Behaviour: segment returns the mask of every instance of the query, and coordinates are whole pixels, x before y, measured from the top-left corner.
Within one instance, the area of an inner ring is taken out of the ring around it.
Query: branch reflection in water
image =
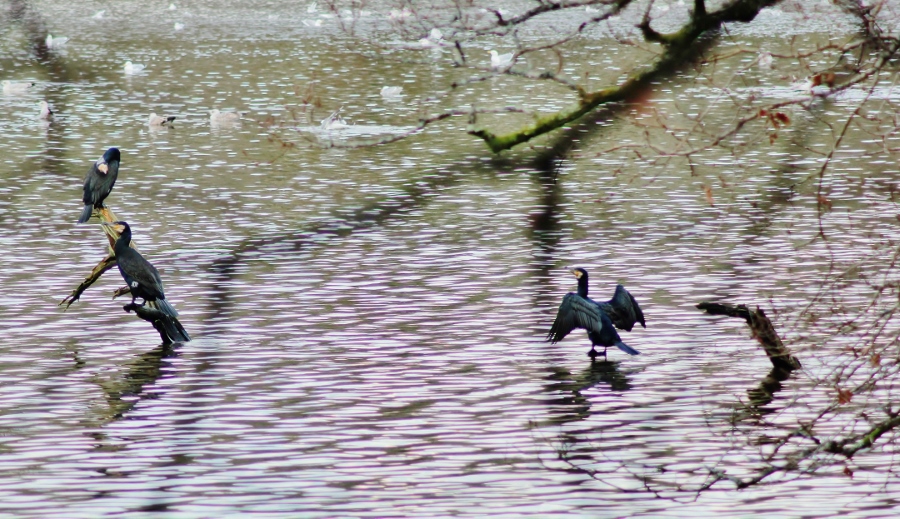
[[[93,421],[97,425],[103,426],[117,420],[123,419],[140,401],[147,399],[154,399],[162,396],[162,391],[150,390],[163,375],[174,376],[174,368],[170,361],[179,355],[180,344],[169,344],[160,346],[139,356],[125,367],[125,371],[109,375],[99,373],[94,376],[94,381],[103,391],[108,407],[104,409],[94,409]]]

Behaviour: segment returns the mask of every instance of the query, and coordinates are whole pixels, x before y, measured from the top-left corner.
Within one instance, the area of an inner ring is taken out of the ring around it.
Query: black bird
[[[639,355],[638,351],[625,344],[616,332],[615,327],[630,331],[636,322],[646,328],[644,316],[637,302],[622,285],[617,285],[613,298],[606,302],[597,303],[588,297],[588,272],[582,268],[569,269],[578,280],[577,293],[571,292],[564,297],[547,338],[552,344],[561,340],[576,328],[582,328],[587,330],[592,347],[588,355],[593,359],[599,355],[594,348],[596,344],[604,347],[603,357],[606,357],[606,348],[613,345],[631,355]]]
[[[142,306],[149,302],[155,302],[159,311],[171,317],[177,317],[178,313],[165,299],[163,284],[157,269],[151,264],[137,251],[131,247],[132,233],[129,224],[123,221],[109,223],[104,221],[103,225],[112,226],[120,235],[114,246],[114,251],[119,271],[130,289],[132,297],[132,305],[137,297],[144,300]]]
[[[104,207],[103,202],[110,193],[117,178],[120,159],[120,151],[114,147],[108,149],[101,158],[94,163],[85,178],[83,190],[83,200],[85,207],[77,223],[86,223],[90,218],[94,208],[100,209]]]

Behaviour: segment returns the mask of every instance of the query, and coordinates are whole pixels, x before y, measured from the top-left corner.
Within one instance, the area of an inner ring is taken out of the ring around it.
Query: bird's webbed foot
[[[606,359],[606,349],[601,353],[597,352],[594,346],[593,344],[591,349],[587,354],[593,362],[596,358],[602,355],[603,358]]]

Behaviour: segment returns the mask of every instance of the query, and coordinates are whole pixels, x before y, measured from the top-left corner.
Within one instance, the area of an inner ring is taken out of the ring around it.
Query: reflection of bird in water
[[[99,209],[103,207],[103,202],[110,193],[117,178],[120,159],[120,153],[118,149],[113,147],[108,149],[101,158],[94,163],[84,179],[83,193],[84,210],[77,223],[86,223],[90,218],[94,208]]]
[[[176,118],[175,116],[159,116],[154,112],[149,115],[148,124],[149,126],[154,127],[170,126]]]
[[[625,373],[618,371],[619,362],[600,361],[602,362],[592,362],[585,371],[574,380],[579,384],[579,390],[584,390],[595,386],[601,383],[608,384],[611,390],[618,391],[624,391],[632,388]]]
[[[40,112],[39,113],[38,118],[44,120],[48,120],[52,118],[53,114],[47,102],[43,100],[39,102],[39,108]]]
[[[120,235],[114,246],[114,251],[119,271],[130,289],[133,305],[136,298],[141,298],[145,301],[141,306],[153,301],[161,312],[172,317],[177,317],[178,313],[165,299],[162,280],[156,268],[151,264],[137,251],[131,247],[132,233],[129,225],[123,221],[103,223],[114,228]]]
[[[549,382],[544,385],[544,389],[548,394],[558,397],[547,401],[551,411],[551,417],[545,422],[537,425],[558,425],[583,420],[590,417],[593,398],[585,392],[596,386],[600,387],[602,391],[626,391],[632,389],[627,374],[618,370],[619,362],[598,361],[590,363],[588,367],[580,373],[572,373],[567,368],[560,366],[548,366],[549,375],[544,379]]]
[[[592,343],[592,348],[588,354],[593,359],[599,354],[594,350],[595,345],[604,346],[603,356],[606,357],[606,348],[613,345],[632,356],[640,353],[623,342],[613,326],[627,331],[631,330],[637,321],[646,328],[643,314],[638,304],[628,291],[621,285],[617,285],[613,298],[606,302],[597,303],[588,297],[588,273],[582,268],[575,268],[570,270],[578,280],[577,293],[571,292],[564,297],[554,322],[548,334],[548,339],[552,344],[561,340],[576,328],[585,328]]]

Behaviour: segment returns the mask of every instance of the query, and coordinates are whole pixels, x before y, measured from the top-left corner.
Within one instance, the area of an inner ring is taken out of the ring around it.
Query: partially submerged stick
[[[710,315],[723,315],[745,319],[749,326],[753,335],[762,346],[773,366],[788,373],[801,367],[800,361],[790,353],[789,349],[785,346],[776,332],[772,323],[761,309],[751,310],[745,305],[734,305],[725,303],[702,302],[697,305],[698,309],[704,310]]]
[[[188,333],[177,319],[158,310],[155,301],[150,301],[141,306],[134,303],[127,304],[122,308],[127,312],[134,312],[136,316],[151,323],[158,332],[164,344],[170,344],[174,342],[185,342],[191,340]],[[59,306],[65,305],[64,311],[80,298],[81,294],[102,276],[102,274],[117,264],[113,248],[119,236],[113,228],[105,225],[99,226],[105,233],[109,242],[106,257],[102,259],[87,277],[65,298],[60,302]],[[107,207],[96,210],[101,222],[109,223],[118,221],[116,215]],[[113,295],[113,299],[120,296],[130,294],[130,288],[126,286],[116,290]],[[133,240],[130,245],[135,249]]]

